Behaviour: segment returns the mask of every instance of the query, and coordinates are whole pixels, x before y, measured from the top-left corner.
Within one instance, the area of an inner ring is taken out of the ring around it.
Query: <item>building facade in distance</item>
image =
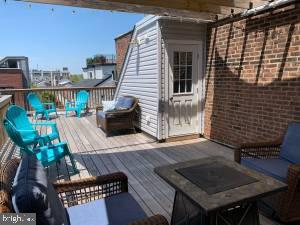
[[[32,83],[36,86],[40,87],[45,86],[58,86],[60,82],[60,81],[65,80],[70,78],[70,73],[67,67],[63,67],[63,69],[61,70],[39,70],[35,69],[31,70],[31,77]]]
[[[0,87],[3,88],[29,88],[31,83],[29,68],[29,62],[27,57],[23,56],[8,56],[1,59],[0,60]]]
[[[99,79],[101,80],[106,79],[110,76],[113,81],[116,73],[116,66],[115,55],[96,55],[92,58],[88,58],[86,61],[86,67],[82,68],[83,70],[83,79],[88,80],[95,79]]]

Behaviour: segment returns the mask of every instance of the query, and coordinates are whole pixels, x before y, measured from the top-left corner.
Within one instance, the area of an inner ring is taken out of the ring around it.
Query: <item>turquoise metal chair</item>
[[[65,109],[66,107],[66,117],[68,117],[68,113],[71,111],[75,111],[79,119],[80,118],[81,112],[81,111],[85,109],[87,105],[89,97],[89,93],[87,91],[81,90],[83,91],[79,91],[76,95],[76,97],[75,101],[67,101],[66,104]]]
[[[27,154],[31,155],[35,155],[39,161],[41,161],[42,165],[45,167],[52,165],[52,164],[60,161],[60,159],[66,156],[69,156],[73,169],[74,173],[78,173],[78,168],[77,170],[76,165],[73,157],[69,150],[68,144],[65,142],[60,142],[55,144],[51,144],[42,146],[37,146],[35,147],[29,146],[24,142],[21,134],[9,120],[5,119],[4,118],[3,125],[8,135],[13,142],[19,147],[21,152]]]
[[[34,145],[41,144],[43,141],[46,145],[47,143],[57,139],[60,142],[60,138],[56,123],[46,122],[41,122],[31,123],[26,113],[25,109],[19,106],[15,105],[11,105],[6,112],[6,119],[8,119],[15,127],[20,133],[23,141],[25,143],[28,145]],[[41,136],[35,128],[37,126],[42,126],[51,127],[51,133],[47,134],[42,134]]]
[[[55,105],[53,102],[46,103],[42,103],[36,93],[35,93],[32,92],[27,95],[27,100],[30,105],[35,111],[34,118],[37,119],[37,116],[40,114],[48,120],[49,120],[49,114],[52,113],[56,113],[56,117],[57,115],[57,113]]]

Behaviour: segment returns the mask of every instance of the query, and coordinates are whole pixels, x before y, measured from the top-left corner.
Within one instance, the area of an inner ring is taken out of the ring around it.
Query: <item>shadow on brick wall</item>
[[[256,19],[245,20],[243,26],[243,38],[240,42],[242,47],[238,57],[235,57],[234,63],[229,62],[231,44],[235,43],[234,22],[227,24],[219,24],[212,28],[214,31],[209,35],[210,44],[207,51],[209,55],[207,63],[205,105],[205,135],[213,139],[229,144],[236,145],[245,142],[254,142],[274,139],[280,137],[284,132],[289,122],[294,121],[300,121],[300,49],[299,45],[300,35],[300,16],[290,16],[289,19],[277,19],[284,15],[279,14]],[[224,41],[224,32],[222,32],[222,26],[226,26],[227,41],[225,46],[219,43],[221,35]],[[259,31],[261,42],[257,43],[253,42],[253,36],[256,36]],[[275,46],[282,46],[275,49],[270,49],[270,41]],[[253,50],[261,46],[260,53]],[[279,33],[278,30],[288,31]],[[251,68],[251,73],[248,72],[249,68]],[[253,60],[249,60],[252,56]]]

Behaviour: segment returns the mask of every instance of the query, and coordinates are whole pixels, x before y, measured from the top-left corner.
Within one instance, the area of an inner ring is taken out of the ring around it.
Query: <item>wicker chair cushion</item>
[[[93,201],[88,203],[67,208],[70,219],[70,223],[73,225],[119,225],[123,225],[128,224],[137,220],[146,218],[146,215],[142,209],[139,205],[129,193],[121,193],[113,196],[98,200]]]
[[[115,109],[118,110],[130,109],[134,103],[134,99],[129,97],[119,97],[115,106]]]
[[[43,167],[39,161],[33,156],[29,156],[25,155],[18,168],[14,181],[12,189],[12,199],[13,207],[16,212],[23,213],[36,213],[37,224],[50,225],[69,225],[67,213],[59,199],[57,194],[54,189],[51,183],[48,182],[46,174]]]
[[[281,148],[280,155],[281,157],[294,163],[300,163],[300,147],[299,149],[300,143],[300,122],[296,123],[297,122],[293,123],[290,123],[288,127],[288,129],[283,141]]]
[[[116,105],[116,101],[102,101],[103,108],[103,112],[107,112],[112,111],[114,110]]]
[[[288,171],[288,167],[291,163],[289,161],[282,159],[268,159],[248,158],[242,158],[241,160],[241,164],[247,167],[255,170],[264,174],[272,177],[283,182],[286,182],[287,173]]]

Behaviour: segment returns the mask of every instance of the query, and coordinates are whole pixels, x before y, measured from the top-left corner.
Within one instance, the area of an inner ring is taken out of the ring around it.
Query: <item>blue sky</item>
[[[72,73],[82,73],[81,69],[85,64],[85,59],[98,53],[108,54],[115,53],[115,47],[114,38],[120,34],[124,33],[132,29],[135,23],[145,16],[141,14],[134,14],[79,8],[39,4],[33,4],[22,2],[9,1],[5,2],[0,0],[0,19],[1,23],[0,46],[0,57],[11,55],[29,56],[31,70],[37,68],[42,69],[60,69],[64,66],[68,66]]]

